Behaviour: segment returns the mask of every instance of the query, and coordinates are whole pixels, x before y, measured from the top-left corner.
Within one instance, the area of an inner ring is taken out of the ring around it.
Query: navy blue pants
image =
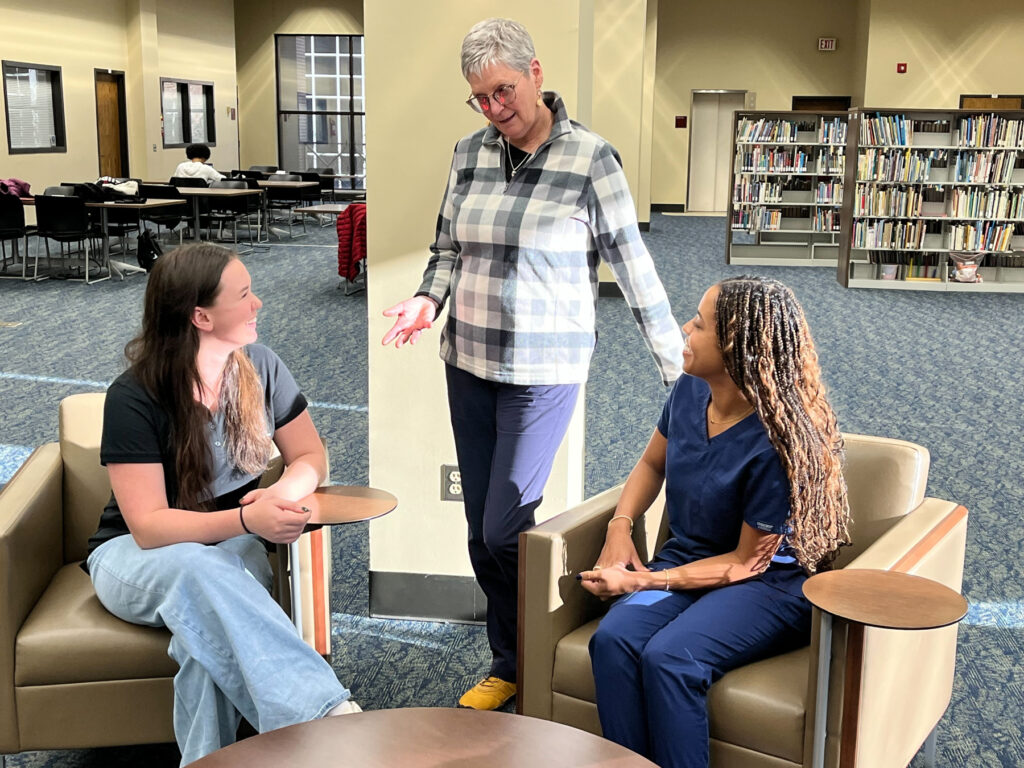
[[[513,385],[487,381],[448,365],[446,371],[449,405],[463,490],[465,511],[469,529],[469,554],[477,580],[487,598],[487,631],[493,658],[490,674],[513,683],[516,679],[516,661],[518,534],[535,524],[534,511],[539,506],[555,455],[567,429],[578,395],[580,385]]]
[[[803,646],[809,641],[811,609],[808,601],[754,580],[718,589],[688,592],[642,591],[617,599],[589,643],[599,714],[604,736],[651,759],[663,768],[707,768],[709,760],[709,735],[706,697],[711,684],[731,669]]]

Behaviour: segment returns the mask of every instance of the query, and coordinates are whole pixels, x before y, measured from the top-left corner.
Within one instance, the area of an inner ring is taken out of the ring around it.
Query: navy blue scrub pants
[[[754,580],[718,589],[684,592],[642,591],[619,598],[604,618],[589,643],[603,736],[651,759],[662,768],[707,768],[709,760],[709,735],[706,697],[711,684],[731,669],[803,646],[809,641],[811,610],[808,601]]]
[[[543,490],[550,473],[555,454],[565,434],[577,400],[580,385],[516,385],[491,382],[447,365],[446,372],[449,404],[469,530],[469,553],[474,572],[487,600],[487,632],[493,658],[490,674],[512,683],[516,678],[517,583],[518,577],[518,534],[535,524],[534,513],[541,502]]]

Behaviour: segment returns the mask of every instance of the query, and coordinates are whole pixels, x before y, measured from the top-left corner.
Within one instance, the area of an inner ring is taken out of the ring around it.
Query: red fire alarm
[[[687,116],[675,116],[675,128],[679,129],[687,127]]]
[[[903,74],[907,73],[907,63],[897,63],[896,68],[897,73]]]

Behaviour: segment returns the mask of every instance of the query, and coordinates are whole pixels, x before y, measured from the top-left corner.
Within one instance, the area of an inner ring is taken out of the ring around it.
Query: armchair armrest
[[[608,523],[614,513],[622,488],[620,484],[520,534],[519,544],[518,679],[517,708],[520,713],[549,720],[551,715],[551,686],[555,648],[562,637],[603,612],[602,603],[579,586],[574,575],[590,568],[598,557],[603,546]],[[642,557],[646,559],[647,539],[644,525],[638,523],[634,528],[634,540]]]
[[[0,752],[20,752],[14,696],[14,659],[15,639],[26,618],[63,562],[62,529],[62,490],[63,464],[58,443],[49,443],[35,450],[0,493],[0,596],[4,597],[0,611],[0,713]]]

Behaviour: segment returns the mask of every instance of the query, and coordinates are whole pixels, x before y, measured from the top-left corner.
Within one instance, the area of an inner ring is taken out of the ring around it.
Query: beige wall
[[[128,61],[125,32],[126,16],[124,2],[85,2],[81,0],[52,0],[46,3],[29,3],[22,0],[0,0],[0,55],[6,60],[61,67],[67,153],[9,154],[5,120],[0,120],[0,161],[3,178],[14,177],[29,181],[33,191],[41,193],[45,187],[63,181],[95,180],[99,174],[94,77],[94,68],[108,68],[121,71],[127,70]]]
[[[853,69],[856,2],[809,0],[791,0],[782,6],[757,0],[732,0],[726,3],[660,2],[658,10],[658,47],[654,105],[654,134],[651,199],[653,203],[685,203],[689,130],[674,128],[674,116],[689,114],[692,89],[738,89],[756,92],[756,109],[790,109],[792,95],[850,95],[854,89]],[[837,51],[829,53],[817,52],[817,37],[837,37]]]
[[[166,178],[182,158],[182,149],[163,150],[160,132],[159,76],[213,81],[216,106],[217,143],[213,160],[222,168],[237,163],[237,130],[227,115],[227,107],[236,105],[233,0],[55,0],[38,4],[0,0],[0,50],[4,59],[62,67],[67,153],[8,154],[5,133],[0,144],[4,175],[24,178],[36,192],[61,181],[95,180],[99,175],[94,80],[94,68],[125,71],[130,174],[144,178]]]
[[[383,309],[413,295],[425,266],[455,142],[483,125],[483,118],[462,105],[469,91],[459,69],[460,40],[476,20],[509,12],[508,4],[492,0],[470,3],[457,0],[411,3],[401,0],[376,0],[366,5],[367,64],[367,153],[373,179],[369,186],[368,230],[369,438],[371,484],[395,492],[400,502],[396,512],[370,525],[371,568],[375,571],[470,575],[462,504],[439,501],[439,464],[456,462],[443,381],[443,365],[438,356],[438,322],[415,347],[383,348],[379,341],[392,323],[381,316]],[[545,73],[545,87],[560,91],[572,116],[578,103],[580,2],[520,1],[514,14],[532,33]],[[573,484],[582,492],[582,478],[563,462],[549,484],[541,517],[563,510]],[[582,458],[582,430],[577,430],[580,439],[571,452]]]
[[[274,34],[363,34],[363,10],[361,0],[337,0],[331,3],[306,0],[235,0],[235,20],[239,113],[239,132],[241,151],[240,167],[245,168],[255,164],[278,164],[275,54]]]
[[[1021,94],[1024,90],[1021,74],[1024,68],[1024,5],[1018,0],[976,0],[970,3],[932,2],[925,0],[872,0],[864,104],[869,107],[958,108],[960,94],[987,93]],[[897,62],[907,62],[907,74],[896,74]]]

